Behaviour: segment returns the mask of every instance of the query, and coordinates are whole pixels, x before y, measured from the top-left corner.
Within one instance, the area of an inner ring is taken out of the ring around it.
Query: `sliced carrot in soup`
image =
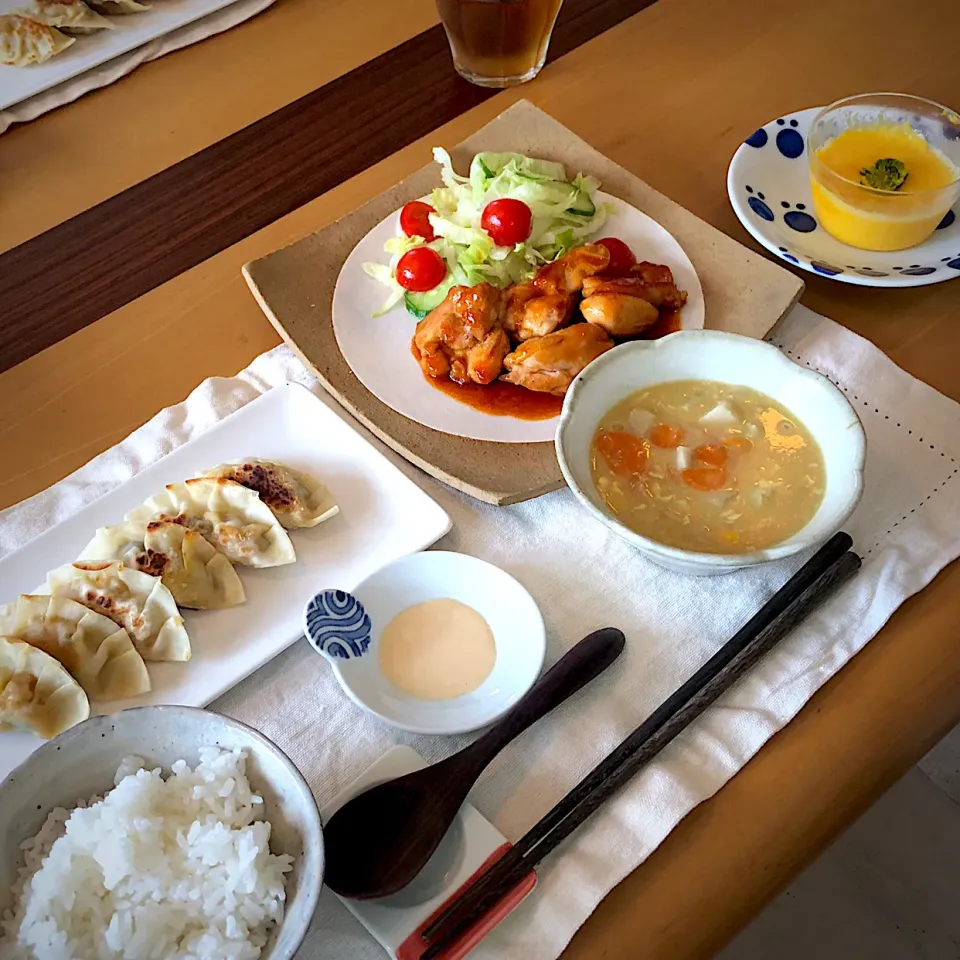
[[[650,441],[653,445],[663,448],[674,449],[680,445],[682,441],[682,431],[680,428],[666,424],[659,424],[651,428],[649,435]]]
[[[711,465],[720,467],[726,463],[728,456],[727,449],[721,444],[706,444],[697,447],[694,451],[694,456],[699,461]]]
[[[647,449],[643,441],[630,433],[610,431],[599,431],[593,443],[597,451],[604,459],[613,473],[624,476],[636,476],[642,474],[646,466],[647,456]]]
[[[710,491],[720,489],[726,484],[726,471],[721,467],[708,466],[704,467],[695,467],[683,471],[682,476],[685,483],[692,488],[699,491]]]
[[[752,441],[744,437],[734,437],[725,441],[725,446],[729,449],[738,453],[745,453],[750,451],[753,447]]]

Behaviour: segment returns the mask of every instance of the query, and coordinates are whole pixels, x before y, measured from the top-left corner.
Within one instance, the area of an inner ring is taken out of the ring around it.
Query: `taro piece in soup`
[[[808,429],[786,408],[766,395],[747,387],[706,380],[682,380],[651,385],[619,402],[602,418],[592,442],[591,466],[594,483],[607,508],[624,524],[641,535],[673,547],[704,553],[744,553],[766,548],[786,540],[811,521],[823,498],[826,476],[822,453]]]

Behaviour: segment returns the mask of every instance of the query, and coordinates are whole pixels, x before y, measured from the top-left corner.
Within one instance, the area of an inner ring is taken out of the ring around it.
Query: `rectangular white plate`
[[[237,568],[248,596],[246,603],[224,610],[183,612],[194,649],[191,662],[149,664],[152,692],[123,702],[91,704],[97,714],[150,703],[204,706],[278,654],[301,635],[301,612],[309,596],[325,587],[351,590],[365,577],[396,558],[426,548],[449,531],[451,524],[447,513],[320,400],[299,384],[277,387],[252,402],[0,562],[0,603],[11,601],[45,582],[47,571],[75,559],[100,526],[119,522],[125,514],[168,483],[186,479],[224,462],[251,457],[276,460],[317,476],[332,490],[341,512],[313,529],[292,531],[297,563],[268,569]],[[0,732],[0,780],[44,741],[28,734]]]
[[[19,67],[0,65],[0,110],[8,107],[74,77],[231,4],[236,0],[155,0],[152,9],[140,13],[109,17],[115,28],[77,37],[71,46],[45,63]],[[0,0],[0,13],[8,13],[27,6],[26,0]]]

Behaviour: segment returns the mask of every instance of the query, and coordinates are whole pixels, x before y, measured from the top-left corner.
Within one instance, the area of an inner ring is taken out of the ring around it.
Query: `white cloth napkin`
[[[848,527],[865,562],[859,577],[781,645],[542,865],[538,890],[472,953],[478,960],[553,960],[606,893],[644,859],[694,806],[711,796],[877,632],[894,610],[960,553],[960,406],[903,372],[871,344],[825,318],[799,306],[771,338],[796,361],[828,375],[842,387],[862,418],[868,435],[866,494]],[[503,509],[462,497],[402,462],[400,466],[444,506],[455,525],[441,547],[481,556],[514,574],[537,598],[547,623],[549,663],[588,632],[603,625],[619,625],[629,637],[627,651],[607,673],[503,751],[472,791],[471,801],[509,837],[516,839],[719,647],[800,564],[798,559],[728,576],[693,580],[653,566],[583,512],[566,490]],[[370,718],[342,695],[324,661],[300,642],[217,701],[213,707],[259,727],[288,752],[310,782],[321,805],[394,743],[407,742],[432,761],[464,745],[465,739],[405,736]],[[57,485],[0,515],[0,554],[9,552],[276,384],[295,380],[324,395],[312,376],[285,346],[258,358],[237,378],[207,380],[184,402],[157,415],[152,421]],[[377,960],[381,948],[326,890],[299,960]]]
[[[48,111],[73,101],[91,91],[107,85],[131,72],[139,65],[229,29],[261,12],[276,0],[237,0],[237,2],[161,37],[12,106],[0,112],[0,135],[13,123],[30,121]]]

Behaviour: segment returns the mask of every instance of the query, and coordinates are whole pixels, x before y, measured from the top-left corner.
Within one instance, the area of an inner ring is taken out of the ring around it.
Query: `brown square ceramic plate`
[[[438,183],[437,168],[431,163],[363,206],[312,235],[243,267],[249,286],[272,324],[341,404],[387,444],[434,477],[481,500],[500,505],[522,501],[563,486],[552,443],[499,443],[469,439],[433,430],[407,418],[382,403],[357,380],[340,353],[334,332],[331,305],[339,271],[349,253],[370,229],[409,200],[428,194]],[[761,338],[798,300],[804,284],[791,273],[754,253],[645,184],[527,101],[520,101],[451,151],[457,169],[466,170],[473,155],[479,151],[518,152],[562,161],[569,170],[596,175],[604,190],[648,214],[676,238],[694,265],[705,295],[706,326]],[[399,361],[414,363],[412,356]]]

